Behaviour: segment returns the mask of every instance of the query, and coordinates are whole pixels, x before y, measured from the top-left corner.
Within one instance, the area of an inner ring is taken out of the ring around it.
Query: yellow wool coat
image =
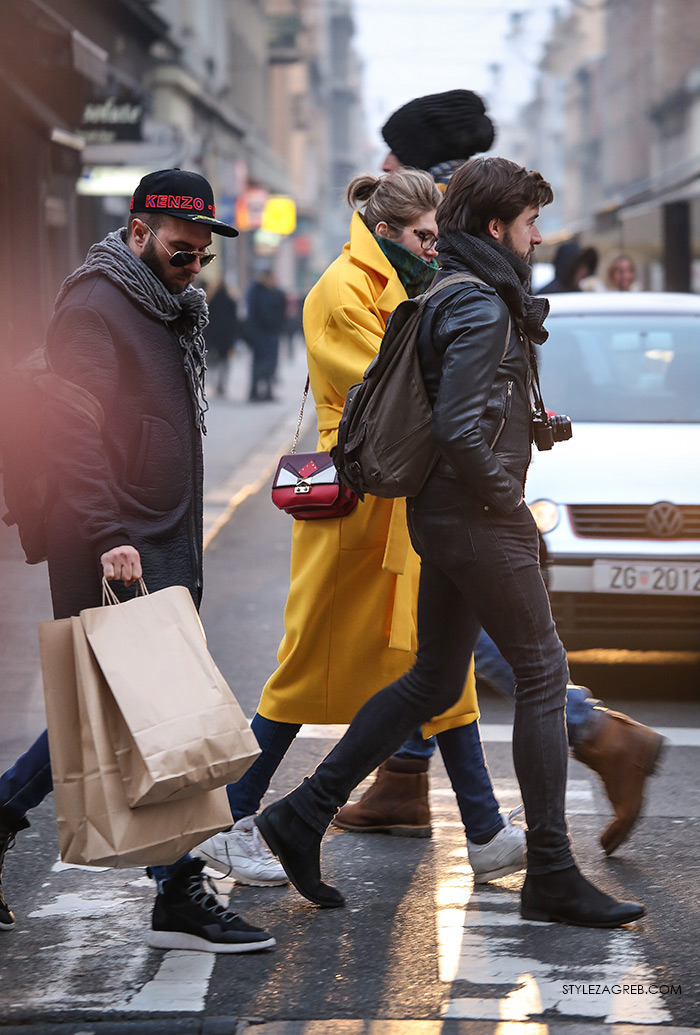
[[[285,633],[278,651],[279,666],[264,687],[258,712],[273,721],[322,724],[350,722],[364,701],[405,672],[413,663],[416,646],[415,618],[420,562],[410,544],[403,500],[388,500],[367,496],[345,518],[294,522],[292,533],[291,582],[285,612]],[[329,451],[334,444],[347,390],[361,380],[366,367],[378,351],[388,316],[407,297],[397,274],[357,212],[353,215],[349,242],[313,288],[305,301],[303,316],[311,388],[315,402],[319,431],[318,450]],[[461,700],[450,710],[423,728],[424,736],[468,723],[478,717],[473,673],[471,669]]]

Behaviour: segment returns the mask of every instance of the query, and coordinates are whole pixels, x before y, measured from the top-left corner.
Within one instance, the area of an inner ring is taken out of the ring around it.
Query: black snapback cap
[[[156,212],[209,226],[212,231],[226,237],[238,236],[239,230],[215,218],[215,208],[213,190],[206,178],[196,173],[173,168],[150,173],[143,177],[135,190],[130,203],[130,211],[132,215],[149,212]]]

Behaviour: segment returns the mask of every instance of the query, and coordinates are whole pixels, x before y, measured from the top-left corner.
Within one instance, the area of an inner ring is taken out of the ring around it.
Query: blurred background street
[[[177,167],[205,174],[215,190],[218,217],[240,228],[240,237],[216,239],[216,258],[197,283],[236,308],[221,348],[210,328],[205,489],[205,588],[202,617],[211,651],[249,718],[275,665],[289,580],[291,518],[271,506],[272,471],[292,442],[307,371],[300,314],[305,295],[347,241],[350,214],[343,192],[354,175],[379,172],[387,150],[380,131],[389,114],[416,96],[460,88],[479,92],[497,128],[491,152],[543,172],[556,198],[542,213],[532,284],[550,282],[561,245],[595,249],[597,263],[579,285],[588,300],[553,305],[551,343],[584,352],[585,364],[568,385],[575,443],[597,442],[602,458],[588,468],[562,445],[532,468],[532,497],[550,556],[552,603],[566,633],[573,681],[668,738],[660,772],[650,781],[642,819],[616,856],[605,858],[597,840],[610,815],[609,802],[592,770],[570,762],[567,810],[578,862],[611,893],[645,901],[649,916],[630,930],[594,931],[523,922],[517,913],[522,874],[475,887],[453,792],[437,755],[430,776],[433,835],[429,841],[331,832],[324,843],[324,867],[349,897],[346,910],[316,911],[289,887],[256,888],[217,882],[234,908],[275,935],[279,948],[266,956],[230,957],[149,950],[145,945],[154,888],[143,871],[67,867],[58,857],[53,800],[45,800],[5,862],[4,886],[17,918],[16,930],[0,932],[0,1030],[48,1035],[236,1034],[256,1028],[264,1035],[574,1035],[700,1032],[700,438],[700,11],[696,0],[290,0],[0,0],[0,82],[3,94],[0,181],[8,255],[0,280],[0,376],[43,342],[59,286],[96,240],[125,223],[133,187],[150,170]],[[45,725],[36,625],[52,616],[45,565],[26,566],[15,530],[0,523],[0,771],[13,762]],[[256,399],[246,321],[250,285],[269,274],[286,296],[286,318],[270,400]],[[504,811],[520,803],[511,754],[512,704],[479,684],[483,739],[495,787]],[[343,730],[339,727],[307,726],[274,777],[268,802],[309,774]],[[623,531],[575,525],[576,507],[626,523]],[[621,256],[631,263],[625,297],[609,271]],[[315,415],[310,401],[301,443],[315,449]],[[674,528],[660,531],[651,510],[670,505]],[[652,565],[663,585],[655,596],[646,584]],[[612,383],[625,370],[629,399]]]

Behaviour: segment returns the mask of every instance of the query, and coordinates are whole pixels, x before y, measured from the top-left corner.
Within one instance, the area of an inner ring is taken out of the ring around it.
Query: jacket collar
[[[344,246],[349,252],[351,260],[368,271],[375,282],[383,283],[383,287],[377,296],[376,303],[379,309],[391,312],[407,296],[396,271],[383,252],[362,219],[360,213],[356,211],[352,217],[350,227],[350,241]]]

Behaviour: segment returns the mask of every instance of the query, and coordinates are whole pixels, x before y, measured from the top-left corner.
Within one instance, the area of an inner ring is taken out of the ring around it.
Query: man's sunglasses
[[[149,224],[145,223],[150,232],[157,241],[169,255],[169,264],[174,267],[181,268],[191,264],[198,259],[202,268],[206,266],[216,258],[216,253],[207,252],[200,252],[178,251],[171,253],[151,228]]]

